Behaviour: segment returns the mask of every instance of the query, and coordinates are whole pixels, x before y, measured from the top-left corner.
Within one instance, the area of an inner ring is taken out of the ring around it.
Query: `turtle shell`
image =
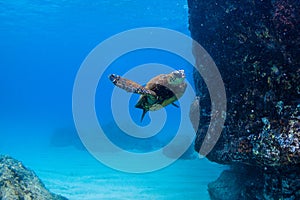
[[[178,76],[173,72],[169,74],[162,74],[157,76],[152,79],[146,84],[145,88],[150,90],[154,92],[157,96],[147,95],[142,95],[135,106],[137,108],[143,109],[144,111],[145,112],[150,111],[148,110],[153,111],[161,109],[161,108],[173,103],[181,97],[184,93],[186,89],[187,85],[184,81],[184,76],[183,70],[175,71],[182,74],[179,75],[183,77],[178,77],[183,79],[182,80],[178,82],[171,80],[175,77],[173,76]]]

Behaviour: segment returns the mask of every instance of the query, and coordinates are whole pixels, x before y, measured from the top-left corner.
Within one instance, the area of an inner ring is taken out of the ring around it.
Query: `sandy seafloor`
[[[133,174],[117,171],[104,165],[97,160],[87,151],[72,146],[62,147],[54,147],[49,144],[49,139],[44,135],[49,135],[49,128],[37,124],[34,128],[23,126],[13,126],[13,124],[7,123],[5,125],[1,123],[2,127],[1,133],[11,133],[6,135],[5,139],[0,141],[0,150],[1,154],[7,154],[19,160],[28,168],[34,171],[39,177],[50,191],[64,196],[72,200],[100,200],[104,199],[119,200],[128,200],[135,199],[156,200],[165,199],[180,200],[184,199],[189,200],[203,200],[210,199],[207,189],[207,184],[217,179],[221,172],[228,167],[213,163],[204,158],[197,158],[190,160],[178,160],[171,165],[163,169],[154,172],[143,174]]]
[[[45,151],[37,151],[33,154],[29,155],[25,153],[16,156],[20,160],[29,168],[33,170],[41,179],[49,190],[55,193],[60,194],[72,200],[90,200],[113,199],[119,200],[128,199],[179,199],[198,199],[202,200],[209,199],[207,188],[207,184],[216,179],[225,167],[208,161],[207,159],[179,160],[174,163],[170,166],[158,171],[144,174],[133,174],[116,171],[105,166],[98,161],[87,152],[71,147],[64,147],[62,148],[52,147]]]

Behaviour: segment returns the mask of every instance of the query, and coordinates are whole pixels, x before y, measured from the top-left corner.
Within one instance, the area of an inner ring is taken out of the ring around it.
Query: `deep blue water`
[[[74,80],[81,64],[90,51],[104,40],[117,33],[130,29],[151,26],[169,28],[189,35],[188,28],[187,6],[185,1],[127,1],[122,1],[1,1],[0,27],[1,49],[0,65],[2,70],[0,79],[1,83],[0,87],[2,95],[0,101],[1,121],[8,132],[24,131],[29,139],[29,134],[33,134],[36,127],[46,127],[54,131],[60,128],[73,127],[72,108],[72,92]],[[185,68],[188,80],[192,83],[191,76],[192,68],[183,60],[167,52],[161,52],[153,50],[130,53],[121,57],[112,64],[101,78],[96,99],[96,106],[109,105],[111,93],[114,86],[106,78],[111,73],[123,74],[135,66],[147,63],[160,63],[176,68]],[[141,110],[132,108],[139,97],[135,95],[132,99],[130,112],[134,121],[139,123]],[[165,129],[177,129],[171,124],[176,124],[176,114],[176,108],[166,108],[171,111],[168,119],[169,125]],[[104,114],[105,118],[101,123],[109,124],[113,121],[110,109],[101,110],[100,119]],[[150,121],[147,114],[142,125],[147,125]],[[171,116],[175,116],[171,122]]]

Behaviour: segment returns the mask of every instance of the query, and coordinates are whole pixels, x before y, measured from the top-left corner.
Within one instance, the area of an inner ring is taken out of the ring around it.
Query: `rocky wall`
[[[299,144],[300,136],[300,2],[296,0],[248,0],[242,1],[188,0],[189,10],[189,27],[193,38],[208,51],[214,60],[223,78],[227,97],[227,113],[225,125],[221,136],[213,150],[207,155],[208,159],[217,163],[233,165],[238,164],[249,166],[254,170],[261,172],[258,178],[262,179],[265,196],[262,198],[275,199],[279,196],[286,198],[300,198],[298,182],[300,181],[300,148]],[[210,98],[206,87],[200,75],[195,72],[194,79],[201,108],[200,115],[200,124],[197,134],[195,146],[196,151],[200,150],[210,119]],[[275,180],[271,187],[268,186],[269,171],[282,176]],[[288,187],[289,192],[280,193]],[[234,172],[239,174],[234,167]]]

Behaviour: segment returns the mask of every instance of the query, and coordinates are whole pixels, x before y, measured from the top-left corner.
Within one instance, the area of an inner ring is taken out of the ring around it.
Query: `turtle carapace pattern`
[[[158,110],[170,104],[174,105],[174,106],[178,107],[174,102],[180,98],[184,93],[186,89],[187,85],[185,81],[185,75],[184,70],[177,70],[167,74],[161,74],[153,78],[147,83],[145,87],[131,80],[122,77],[118,75],[112,74],[108,77],[116,86],[125,90],[128,92],[140,94],[141,95],[135,107],[143,110],[143,115],[142,113],[141,122],[148,111],[153,111]]]

